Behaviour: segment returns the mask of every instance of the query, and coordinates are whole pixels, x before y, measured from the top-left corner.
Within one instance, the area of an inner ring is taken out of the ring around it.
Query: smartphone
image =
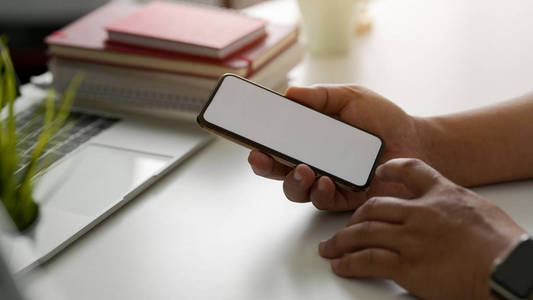
[[[342,187],[352,190],[364,190],[369,186],[384,146],[382,139],[373,134],[324,114],[241,77],[231,74],[225,74],[220,79],[210,98],[197,117],[197,121],[201,127],[251,149],[256,149],[266,153],[278,161],[291,167],[301,163],[305,164],[312,168],[318,176],[326,175]]]

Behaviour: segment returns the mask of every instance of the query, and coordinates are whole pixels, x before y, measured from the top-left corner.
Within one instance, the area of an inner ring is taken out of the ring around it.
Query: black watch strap
[[[490,285],[493,291],[507,299],[531,299],[533,295],[533,239],[525,233],[515,247],[511,250],[507,256],[502,259],[497,259],[494,263],[490,281]]]

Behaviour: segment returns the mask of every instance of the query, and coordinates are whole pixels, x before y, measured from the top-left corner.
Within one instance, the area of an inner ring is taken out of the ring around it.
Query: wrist
[[[445,177],[457,184],[463,186],[470,186],[475,185],[475,180],[469,163],[464,162],[469,160],[465,155],[465,143],[459,138],[455,129],[446,118],[438,117],[413,117],[414,121],[416,125],[420,141],[422,155],[421,156],[427,163],[437,170]]]
[[[419,117],[412,117],[418,138],[420,147],[419,152],[419,157],[427,163],[445,176],[443,168],[446,164],[444,157],[441,153],[443,145],[449,145],[446,141],[446,136],[445,131],[443,128],[435,118]]]
[[[502,252],[494,260],[491,272],[490,281],[491,290],[507,299],[533,299],[533,279],[531,266],[533,263],[533,241],[530,235],[524,232],[518,238],[509,248]]]
[[[480,296],[489,294],[491,299],[515,299],[503,296],[500,290],[493,287],[493,274],[496,264],[508,255],[518,243],[525,232],[517,226],[516,228],[510,228],[499,234],[494,235],[499,237],[493,242],[488,243],[485,253],[480,253],[478,265],[479,267],[476,273],[479,275],[476,280],[477,284],[475,285],[477,293],[476,298],[482,299],[487,297]]]

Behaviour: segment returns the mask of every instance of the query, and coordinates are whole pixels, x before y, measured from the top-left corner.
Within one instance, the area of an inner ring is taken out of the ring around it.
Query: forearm
[[[448,115],[417,119],[420,124],[421,132],[429,162],[443,174],[458,184],[469,186],[528,178],[533,178],[533,92],[521,97],[502,103],[479,109]]]

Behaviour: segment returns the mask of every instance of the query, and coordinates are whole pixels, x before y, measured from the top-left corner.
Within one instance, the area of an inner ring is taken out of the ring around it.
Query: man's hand
[[[376,175],[382,181],[401,184],[411,192],[412,196],[410,200],[394,197],[373,197],[355,211],[347,227],[328,240],[319,244],[319,253],[324,257],[332,259],[331,266],[336,274],[346,277],[375,277],[391,279],[417,296],[426,299],[489,299],[489,279],[492,263],[495,258],[505,255],[518,240],[524,232],[512,219],[494,204],[476,194],[449,181],[435,170],[418,159],[394,159],[377,168]]]
[[[386,142],[381,162],[398,157],[416,157],[427,161],[419,128],[421,123],[419,119],[410,116],[397,106],[383,97],[369,90],[359,86],[334,85],[306,88],[294,87],[287,89],[286,96],[312,108],[380,136]],[[337,188],[331,179],[327,177],[316,178],[312,169],[305,165],[300,165],[293,169],[279,163],[264,153],[257,151],[251,151],[248,160],[254,172],[258,175],[277,180],[284,180],[283,188],[287,198],[295,202],[312,202],[318,209],[333,210],[352,210],[357,208],[370,196],[387,194],[393,191],[397,193],[406,193],[402,186],[394,183],[385,183],[377,179],[373,181],[368,191],[356,193]]]

